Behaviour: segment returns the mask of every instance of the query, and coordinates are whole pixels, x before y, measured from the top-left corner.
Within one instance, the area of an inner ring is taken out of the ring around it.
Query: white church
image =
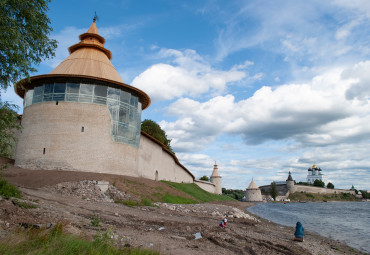
[[[307,182],[308,183],[313,184],[315,180],[319,180],[325,183],[325,187],[327,184],[327,176],[321,173],[321,168],[318,168],[315,164],[312,166],[313,167],[308,169]]]

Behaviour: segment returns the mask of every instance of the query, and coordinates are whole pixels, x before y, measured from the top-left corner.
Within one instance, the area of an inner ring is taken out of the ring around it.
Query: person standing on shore
[[[296,224],[296,229],[294,235],[295,235],[295,239],[293,240],[303,242],[304,234],[304,229],[301,223],[298,221]]]

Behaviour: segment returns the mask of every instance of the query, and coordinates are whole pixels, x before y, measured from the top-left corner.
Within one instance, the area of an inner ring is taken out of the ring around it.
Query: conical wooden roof
[[[134,87],[124,83],[122,79],[110,61],[112,54],[109,50],[104,47],[105,39],[98,34],[98,30],[95,21],[94,21],[86,33],[84,33],[79,36],[80,42],[69,47],[70,56],[62,62],[53,70],[48,74],[35,76],[18,81],[14,87],[16,93],[23,98],[27,89],[32,89],[36,84],[41,82],[46,79],[63,79],[70,78],[96,80],[115,85],[113,86],[123,87],[123,89],[130,91],[139,97],[142,104],[142,109],[146,109],[150,104],[151,101],[149,96],[144,92]]]
[[[216,162],[215,161],[214,169],[212,173],[211,177],[221,177],[218,171],[218,167]]]
[[[252,178],[252,180],[250,184],[247,189],[249,190],[252,189],[259,189],[257,185],[256,184]]]
[[[79,38],[81,41],[78,43],[69,47],[70,56],[58,65],[55,69],[50,72],[50,74],[77,75],[83,75],[116,81],[124,84],[124,82],[110,61],[112,57],[112,53],[104,47],[105,39],[99,35],[95,22],[94,21],[86,33],[81,34]]]

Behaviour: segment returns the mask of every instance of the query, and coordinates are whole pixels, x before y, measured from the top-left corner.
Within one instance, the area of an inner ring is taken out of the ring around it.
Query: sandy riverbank
[[[158,204],[158,207],[130,207],[104,200],[104,195],[95,189],[94,194],[87,199],[77,195],[72,195],[78,193],[75,188],[70,191],[64,191],[81,180],[81,176],[76,173],[76,180],[73,180],[73,174],[68,176],[68,184],[57,185],[55,180],[64,180],[59,174],[64,175],[59,171],[49,171],[39,172],[41,179],[32,181],[32,172],[19,170],[4,175],[11,181],[20,186],[25,200],[35,203],[38,208],[30,209],[21,208],[8,200],[0,199],[0,235],[4,237],[21,226],[61,222],[65,223],[65,230],[70,233],[92,239],[99,229],[90,225],[94,214],[99,215],[102,227],[101,231],[112,229],[116,245],[129,245],[133,247],[152,248],[166,254],[281,254],[364,254],[341,243],[306,231],[306,237],[303,243],[293,241],[294,228],[278,225],[262,219],[255,220],[246,213],[245,208],[252,203],[232,202],[180,205]],[[223,215],[228,215],[227,227],[223,229],[219,228],[218,224]],[[97,180],[98,175],[93,174],[82,177],[92,180]],[[194,233],[200,233],[202,238],[195,240]],[[100,178],[110,179],[99,174]]]

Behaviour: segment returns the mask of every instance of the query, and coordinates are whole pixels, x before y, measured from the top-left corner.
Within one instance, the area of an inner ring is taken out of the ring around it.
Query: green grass
[[[292,201],[357,201],[361,200],[357,198],[353,195],[348,193],[334,194],[326,194],[312,193],[300,192],[296,192],[294,193],[289,195],[289,199]]]
[[[10,197],[21,198],[21,193],[16,186],[13,185],[9,183],[4,179],[1,176],[0,179],[0,195],[8,200]]]
[[[140,202],[139,201],[131,200],[123,200],[117,199],[113,202],[123,204],[130,207],[141,206],[155,206],[152,203],[152,201],[146,198],[142,198]]]
[[[161,181],[175,188],[180,191],[182,191],[193,197],[193,198],[199,202],[223,201],[235,201],[235,199],[225,195],[219,195],[210,193],[200,188],[200,187],[193,183],[188,183],[190,184],[184,183],[177,183],[166,181]],[[189,201],[193,199],[188,199]],[[166,195],[163,197],[166,197],[167,193]]]
[[[136,255],[160,254],[157,251],[128,248],[118,248],[114,246],[110,238],[106,233],[98,235],[95,237],[94,241],[89,241],[79,237],[63,233],[63,226],[58,224],[52,231],[39,230],[33,230],[26,232],[19,232],[15,234],[8,239],[0,241],[0,254],[5,255],[37,254],[40,255],[71,255],[75,254],[77,255],[81,254],[102,255],[119,255],[123,254]]]
[[[191,199],[178,196],[174,196],[170,194],[167,192],[162,198],[162,202],[176,204],[191,204],[198,203],[198,201]]]

